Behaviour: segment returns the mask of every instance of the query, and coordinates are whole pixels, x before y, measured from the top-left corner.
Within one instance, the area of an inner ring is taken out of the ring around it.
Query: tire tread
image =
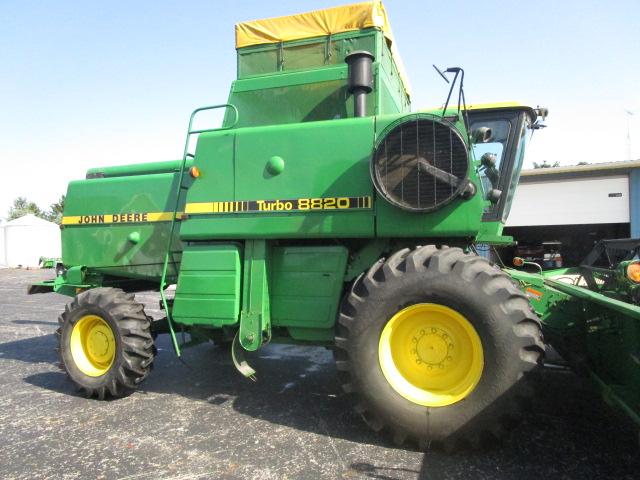
[[[350,360],[351,333],[360,306],[372,295],[377,295],[380,290],[385,288],[385,283],[413,274],[429,271],[455,275],[462,281],[479,283],[484,292],[499,301],[506,318],[513,323],[513,337],[518,343],[520,360],[519,369],[524,380],[529,380],[526,374],[540,364],[545,354],[540,322],[530,306],[529,301],[508,275],[481,257],[465,253],[462,248],[428,245],[415,248],[399,250],[386,259],[380,259],[367,272],[356,279],[344,298],[337,320],[334,353],[340,381],[345,392],[355,398],[356,410],[375,431],[385,430],[398,446],[406,441],[413,441],[423,450],[436,445],[447,451],[463,448],[477,449],[485,445],[487,437],[497,440],[506,435],[517,423],[522,407],[530,393],[525,381],[509,399],[508,405],[493,424],[461,442],[461,438],[455,438],[433,441],[428,427],[426,434],[416,436],[389,422],[385,423],[368,404],[356,387],[352,370],[354,364]]]

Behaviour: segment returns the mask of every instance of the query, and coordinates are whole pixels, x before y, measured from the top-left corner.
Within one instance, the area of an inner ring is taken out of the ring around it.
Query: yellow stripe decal
[[[250,213],[274,213],[291,211],[300,212],[310,211],[353,210],[370,210],[373,206],[372,196],[363,196],[361,197],[324,197],[277,200],[260,200],[188,203],[185,208],[185,213],[189,215],[245,212]],[[97,214],[74,216],[63,216],[62,225],[80,225],[167,222],[172,220],[172,212],[143,212],[139,213]],[[183,212],[177,212],[175,217],[182,220]]]
[[[211,202],[207,202],[203,203],[191,203],[186,205],[185,213],[189,214],[194,213],[212,213],[214,210],[214,204]]]
[[[363,196],[359,197],[324,197],[291,199],[234,201],[216,202],[188,203],[186,206],[186,214],[232,213],[245,212],[249,213],[295,211],[302,212],[306,211],[351,210],[369,210],[373,208],[373,200],[371,196]]]
[[[75,225],[108,224],[139,223],[159,222],[172,221],[173,212],[144,212],[142,213],[103,214],[72,216],[64,216],[62,220],[62,225]],[[183,213],[178,211],[176,218],[180,219]]]

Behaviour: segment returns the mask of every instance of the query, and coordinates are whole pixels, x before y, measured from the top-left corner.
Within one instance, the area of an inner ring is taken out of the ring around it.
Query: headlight
[[[635,283],[640,283],[640,262],[636,262],[628,265],[626,269],[626,275],[628,279]]]

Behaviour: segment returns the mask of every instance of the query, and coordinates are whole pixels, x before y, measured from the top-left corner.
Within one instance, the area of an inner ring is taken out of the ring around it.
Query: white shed
[[[0,219],[0,268],[4,268],[6,265],[6,257],[5,244],[4,227],[5,223],[6,223],[4,219]]]
[[[13,268],[20,267],[37,267],[40,257],[53,257],[57,258],[61,256],[61,233],[58,225],[35,216],[36,215],[29,214],[6,223],[0,227],[0,266]]]

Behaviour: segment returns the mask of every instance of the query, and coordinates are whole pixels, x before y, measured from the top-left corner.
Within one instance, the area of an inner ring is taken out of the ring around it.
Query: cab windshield
[[[529,137],[528,127],[531,123],[528,116],[523,110],[502,110],[469,111],[469,120],[471,132],[483,127],[491,129],[491,134],[487,142],[473,144],[473,151],[475,159],[479,161],[478,172],[482,194],[486,204],[483,220],[505,222],[510,210],[522,166],[527,141]]]

